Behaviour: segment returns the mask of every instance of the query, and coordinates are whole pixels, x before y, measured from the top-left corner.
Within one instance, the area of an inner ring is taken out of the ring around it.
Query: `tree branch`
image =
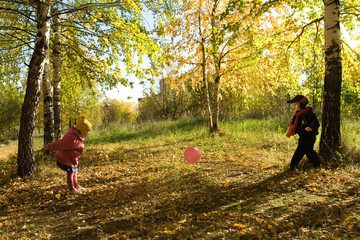
[[[340,40],[354,53],[357,57],[359,61],[360,59],[360,54],[355,51],[355,50],[351,48],[347,42],[343,40]]]
[[[6,35],[18,40],[18,41],[24,43],[21,45],[19,45],[12,48],[10,49],[15,49],[21,46],[25,45],[29,47],[29,49],[33,49],[33,48],[30,44],[35,42],[35,40],[33,41],[25,41],[17,36],[16,35],[6,34]],[[0,33],[0,35],[5,36],[4,34]],[[4,49],[5,52],[8,49]],[[9,41],[10,43],[10,40]]]
[[[315,23],[322,21],[325,18],[323,17],[316,19],[312,21],[311,22],[306,24],[306,25],[302,27],[301,31],[296,37],[293,41],[292,40],[286,51],[287,52],[295,41],[299,38],[301,37],[301,36],[304,32],[307,27]]]
[[[30,35],[31,36],[35,38],[36,36],[37,35],[32,32],[25,29],[20,28],[12,26],[2,26],[1,25],[0,30],[11,30],[23,32]]]
[[[30,17],[31,13],[30,11],[25,11],[23,12],[17,9],[9,8],[0,7],[0,10],[8,11],[12,12],[16,12],[14,13],[19,14],[32,21],[32,22],[36,22],[36,19],[34,19]],[[28,15],[24,14],[27,13],[28,13]]]

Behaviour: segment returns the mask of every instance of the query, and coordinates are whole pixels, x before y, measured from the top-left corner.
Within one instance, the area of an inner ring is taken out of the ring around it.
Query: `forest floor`
[[[145,140],[133,139],[120,142],[87,146],[81,158],[78,176],[79,183],[87,189],[79,195],[69,195],[66,188],[66,174],[57,168],[54,160],[43,158],[37,162],[37,172],[32,176],[20,179],[16,177],[16,166],[14,158],[0,160],[0,235],[1,239],[360,239],[360,173],[358,165],[345,166],[334,169],[312,169],[304,165],[298,171],[292,172],[287,171],[287,165],[292,153],[275,154],[269,155],[270,145],[254,147],[241,144],[237,138],[226,135],[192,138],[187,135],[180,137],[149,139]],[[203,152],[200,161],[194,164],[187,163],[182,155],[188,145],[195,145]],[[271,150],[283,143],[271,144]]]

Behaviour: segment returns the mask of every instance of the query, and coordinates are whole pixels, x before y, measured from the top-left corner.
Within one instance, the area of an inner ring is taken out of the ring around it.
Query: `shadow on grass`
[[[98,184],[99,188],[91,189],[84,194],[68,198],[62,197],[59,201],[55,198],[51,201],[40,193],[35,193],[31,190],[17,193],[16,197],[21,197],[37,204],[33,206],[23,206],[18,212],[31,212],[32,224],[40,226],[47,224],[43,219],[53,219],[49,231],[53,235],[53,239],[104,239],[110,235],[115,239],[218,239],[273,239],[284,233],[281,239],[294,239],[305,226],[316,233],[306,233],[302,239],[316,239],[321,237],[313,235],[309,238],[309,234],[317,234],[317,229],[323,229],[330,240],[332,231],[346,231],[341,226],[341,216],[350,208],[359,204],[359,199],[341,203],[336,206],[328,206],[332,202],[331,195],[335,190],[321,202],[307,202],[296,211],[292,211],[298,202],[289,206],[285,204],[268,207],[267,219],[261,219],[258,207],[268,203],[272,200],[291,195],[296,196],[294,200],[300,200],[299,191],[306,191],[304,186],[309,183],[302,173],[286,172],[279,172],[275,174],[264,174],[259,178],[245,182],[245,177],[261,174],[261,170],[247,165],[237,165],[240,180],[231,182],[226,185],[218,184],[204,174],[207,170],[199,172],[192,172],[182,175],[161,175],[161,169],[148,169],[160,174],[159,178],[149,178],[142,175],[148,170],[146,168],[135,174],[131,172],[110,177],[101,174],[92,176],[83,181],[86,187]],[[247,224],[251,224],[255,234],[244,236],[240,229],[234,229],[234,225],[244,222],[244,215],[248,215]],[[83,166],[89,168],[101,163],[100,161],[89,161]],[[353,238],[359,237],[359,233],[353,232],[347,236]],[[348,193],[354,195],[355,190],[349,188]],[[228,167],[233,170],[235,164],[231,163]],[[211,171],[220,167],[213,164]],[[14,199],[9,198],[8,202],[13,205]],[[272,225],[274,229],[268,229],[268,224]],[[230,177],[237,177],[232,171]],[[296,220],[292,227],[288,224]],[[0,215],[6,214],[5,208]],[[279,225],[273,223],[279,219]],[[21,224],[26,224],[26,218]],[[310,174],[320,174],[315,172]]]
[[[147,181],[138,180],[130,184],[111,186],[112,192],[107,189],[97,190],[87,195],[80,195],[77,201],[93,207],[86,212],[82,211],[81,215],[90,217],[92,213],[97,212],[96,219],[106,218],[111,209],[132,209],[132,214],[125,214],[121,217],[117,216],[113,220],[109,219],[103,223],[94,222],[94,218],[87,218],[82,220],[95,227],[79,232],[74,226],[70,231],[69,238],[78,239],[97,239],[99,233],[110,235],[118,234],[132,238],[151,238],[155,237],[163,239],[190,239],[195,238],[196,234],[201,233],[200,237],[206,237],[206,232],[217,232],[231,227],[227,221],[225,212],[233,212],[237,216],[234,222],[239,221],[242,214],[247,213],[252,214],[256,206],[268,202],[269,198],[294,191],[295,190],[278,185],[274,186],[274,182],[285,180],[292,176],[288,172],[283,172],[253,184],[239,183],[223,187],[211,183],[210,179],[199,177],[196,173],[189,174],[179,179],[170,178]],[[310,204],[303,213],[312,215],[318,212],[320,206]],[[220,233],[228,239],[238,239],[235,233]],[[100,178],[96,181],[106,181],[110,184],[119,180],[115,178],[110,180]],[[160,192],[159,186],[167,186],[167,193]],[[67,214],[73,214],[75,209],[67,209]],[[99,196],[103,196],[103,202],[99,202]],[[148,202],[150,196],[154,197],[153,201]],[[308,218],[312,221],[317,221],[316,218]],[[255,236],[247,239],[259,239]],[[57,228],[67,227],[58,225]],[[301,178],[300,174],[294,177]],[[207,239],[213,239],[209,235]],[[306,224],[311,225],[311,221]]]
[[[148,237],[158,237],[168,239],[189,238],[195,238],[200,231],[202,237],[206,237],[206,232],[217,232],[226,228],[231,229],[231,224],[226,223],[228,219],[224,219],[225,212],[233,212],[236,216],[233,223],[238,223],[244,214],[253,214],[257,206],[268,203],[270,199],[277,198],[303,188],[301,184],[296,189],[277,184],[281,181],[291,178],[302,179],[301,174],[293,174],[286,172],[282,172],[257,183],[247,185],[243,183],[222,187],[215,185],[203,178],[198,178],[192,174],[188,175],[182,182],[183,186],[194,186],[177,198],[160,199],[156,204],[152,204],[152,211],[145,211],[141,214],[108,221],[100,226],[102,232],[108,234],[122,233],[126,236],[130,235],[135,238]],[[245,239],[259,239],[263,237],[276,237],[278,233],[283,233],[285,239],[291,239],[291,233],[296,235],[304,226],[314,230],[321,228],[331,237],[330,229],[341,224],[341,217],[347,207],[357,205],[359,200],[329,207],[329,203],[333,200],[329,199],[320,203],[315,201],[306,203],[299,211],[292,212],[292,206],[283,206],[286,210],[276,207],[270,210],[273,215],[269,223],[274,222],[277,217],[281,217],[283,211],[287,211],[280,223],[275,230],[269,231],[264,224],[259,224],[259,235],[249,236]],[[160,183],[151,182],[144,184],[136,184],[124,192],[134,192],[138,193],[126,201],[130,202],[134,200],[141,201],[145,200],[147,195],[154,194],[154,188]],[[238,239],[241,235],[228,232],[220,234],[228,239]],[[179,189],[168,189],[170,196],[178,191],[185,190],[186,187]],[[350,232],[349,237],[359,237],[360,233]],[[174,185],[174,180],[170,180],[164,185],[169,186]],[[170,232],[172,224],[181,226]],[[297,221],[294,226],[287,225],[294,220]],[[125,202],[118,202],[119,205]],[[254,219],[255,225],[258,224]],[[165,229],[169,231],[160,231]]]

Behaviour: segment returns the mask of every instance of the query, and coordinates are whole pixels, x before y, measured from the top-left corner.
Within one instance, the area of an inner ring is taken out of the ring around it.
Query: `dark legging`
[[[300,137],[298,141],[298,146],[292,158],[290,165],[291,169],[297,166],[305,154],[314,167],[319,167],[320,165],[320,161],[318,155],[314,150],[313,148],[316,138],[317,137],[304,138],[306,137]]]

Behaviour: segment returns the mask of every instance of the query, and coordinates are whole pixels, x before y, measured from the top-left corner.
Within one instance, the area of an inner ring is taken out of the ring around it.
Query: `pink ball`
[[[190,163],[195,163],[199,161],[201,156],[201,152],[195,147],[189,147],[185,150],[184,155],[184,156],[187,162]]]

